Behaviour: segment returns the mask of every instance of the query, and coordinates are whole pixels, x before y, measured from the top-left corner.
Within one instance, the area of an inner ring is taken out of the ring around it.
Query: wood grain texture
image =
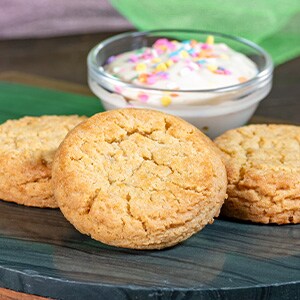
[[[102,40],[117,33],[115,32],[104,32],[101,33],[42,39],[8,40],[4,41],[0,41],[0,51],[1,55],[0,66],[0,74],[9,71],[17,71],[80,84],[87,87],[87,75],[86,58],[90,49]],[[273,87],[271,92],[266,99],[262,101],[255,115],[265,117],[272,119],[279,119],[294,123],[300,124],[300,103],[299,99],[300,65],[300,57],[275,68]]]
[[[6,289],[2,288],[0,288],[0,300],[38,300],[47,300],[45,299],[51,300],[50,298],[46,298],[38,296],[21,293]]]
[[[47,78],[42,76],[34,75],[17,71],[9,71],[0,73],[0,81],[4,81],[14,83],[19,83],[38,87],[45,88],[79,94],[83,95],[94,96],[88,87],[83,85],[69,82],[60,80]]]
[[[116,32],[104,32],[104,33],[81,35],[43,39],[5,40],[0,41],[0,51],[1,55],[0,66],[0,72],[11,71],[19,71],[23,72],[76,83],[87,85],[87,70],[86,61],[87,55],[91,48],[104,39],[116,34]]]

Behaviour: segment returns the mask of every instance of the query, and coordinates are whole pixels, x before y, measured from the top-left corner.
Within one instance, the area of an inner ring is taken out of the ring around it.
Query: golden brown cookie
[[[78,230],[104,243],[121,247],[141,249],[158,249],[174,245],[186,239],[209,223],[213,222],[213,218],[218,215],[226,194],[227,181],[225,168],[214,144],[203,134],[193,126],[176,117],[152,110],[132,109],[121,109],[95,115],[71,131],[61,145],[55,157],[53,168],[54,193],[63,214]]]
[[[300,127],[287,125],[252,125],[228,131],[216,139],[215,142],[222,151],[228,177],[228,198],[225,202],[222,208],[222,214],[231,217],[244,220],[250,220],[254,222],[283,224],[300,222]]]
[[[29,206],[46,207],[58,207],[54,198],[51,183],[51,166],[55,152],[68,131],[81,122],[87,117],[69,116],[43,116],[41,117],[25,117],[18,120],[8,120],[0,126],[0,199]]]

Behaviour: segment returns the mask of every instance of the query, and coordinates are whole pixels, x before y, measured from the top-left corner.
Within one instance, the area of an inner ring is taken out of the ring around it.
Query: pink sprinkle
[[[207,44],[203,44],[201,47],[201,49],[206,50],[211,49],[211,47]]]
[[[164,51],[162,49],[158,48],[156,50],[158,55],[160,55],[164,53]]]
[[[153,46],[156,47],[154,46],[167,45],[169,43],[168,39],[162,38],[163,39],[158,39],[154,44]]]
[[[139,60],[138,56],[134,55],[131,55],[129,59],[130,62],[134,62],[134,63],[138,61]]]
[[[232,74],[231,71],[225,69],[224,72],[225,75],[231,75]]]
[[[138,97],[140,101],[145,103],[146,102],[148,101],[149,97],[147,94],[142,94],[142,93],[138,95]]]
[[[167,45],[168,49],[172,51],[176,49],[176,45],[173,43],[169,41]]]
[[[121,92],[122,94],[122,88],[119,86],[115,86],[115,92],[120,94]]]
[[[142,58],[146,60],[154,58],[152,57],[154,56],[150,53],[144,53],[142,56]]]
[[[179,60],[179,58],[177,57],[173,57],[171,58],[174,63],[177,63]]]
[[[153,55],[151,49],[146,49],[142,55],[141,58],[142,56],[142,58],[147,60],[148,59],[152,59],[153,57]]]
[[[226,73],[222,70],[218,70],[218,69],[214,71],[214,73],[219,74],[224,74]]]
[[[155,76],[149,76],[147,79],[147,84],[151,85],[155,83],[156,81],[156,80]]]

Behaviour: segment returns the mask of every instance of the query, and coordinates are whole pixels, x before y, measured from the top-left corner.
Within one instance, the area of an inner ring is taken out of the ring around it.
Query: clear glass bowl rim
[[[176,93],[215,93],[230,92],[245,88],[248,88],[266,80],[272,76],[274,66],[271,56],[261,47],[251,41],[241,37],[223,33],[211,31],[201,30],[170,29],[159,29],[159,30],[128,32],[115,35],[102,41],[89,51],[87,59],[88,68],[91,68],[95,74],[103,79],[108,81],[117,85],[126,85],[127,88],[157,92]],[[263,68],[259,71],[255,77],[245,82],[220,88],[195,90],[182,90],[162,89],[147,87],[126,82],[112,76],[98,67],[96,60],[98,53],[108,45],[122,38],[130,37],[134,38],[137,37],[146,36],[160,33],[172,33],[203,34],[217,36],[235,41],[245,45],[257,51],[260,55],[264,57],[266,63]]]

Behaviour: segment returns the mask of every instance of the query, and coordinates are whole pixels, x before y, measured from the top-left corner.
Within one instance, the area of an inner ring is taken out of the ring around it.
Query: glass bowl
[[[269,54],[256,44],[243,38],[215,32],[188,30],[157,30],[146,32],[131,32],[117,35],[107,39],[97,45],[89,52],[87,61],[88,65],[88,83],[92,91],[101,101],[106,110],[130,107],[154,109],[178,116],[193,124],[209,136],[213,138],[230,129],[244,125],[254,113],[260,101],[266,97],[272,87],[273,64]],[[224,43],[233,49],[245,55],[256,64],[258,71],[255,77],[245,82],[234,85],[213,89],[201,89],[185,90],[159,89],[137,85],[123,81],[106,72],[103,67],[110,57],[129,51],[152,46],[157,39],[164,38],[182,40],[192,40],[205,41],[208,35],[213,35],[216,43]],[[146,94],[158,100],[167,95],[171,97],[177,95],[173,102],[167,106],[160,105],[161,101],[153,101],[149,104],[139,100],[141,94]],[[186,104],[184,99],[190,99]]]

